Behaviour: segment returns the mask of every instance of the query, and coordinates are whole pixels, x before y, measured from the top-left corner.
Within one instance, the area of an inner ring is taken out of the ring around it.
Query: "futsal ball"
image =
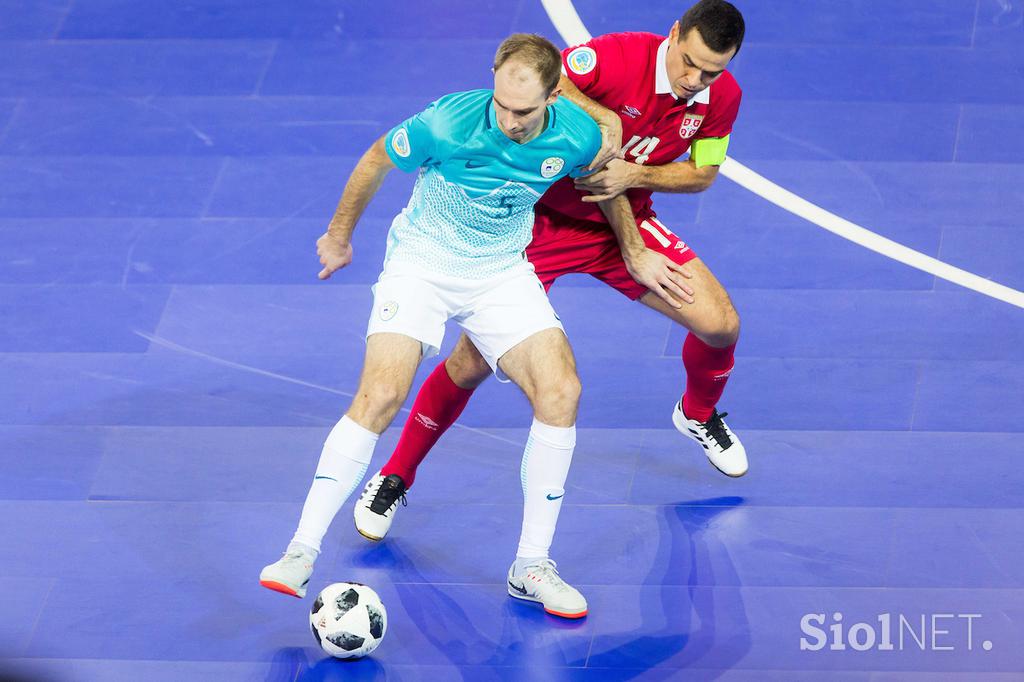
[[[376,591],[360,583],[344,582],[331,584],[324,588],[316,598],[311,609],[310,622],[313,635],[324,651],[336,658],[347,659],[365,656],[377,648],[385,635],[387,627],[387,612]]]

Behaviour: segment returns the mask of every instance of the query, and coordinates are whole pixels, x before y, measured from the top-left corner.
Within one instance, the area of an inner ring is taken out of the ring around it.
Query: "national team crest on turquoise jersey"
[[[558,174],[564,166],[564,160],[559,157],[548,157],[543,161],[541,168],[541,175],[545,178],[551,178]]]

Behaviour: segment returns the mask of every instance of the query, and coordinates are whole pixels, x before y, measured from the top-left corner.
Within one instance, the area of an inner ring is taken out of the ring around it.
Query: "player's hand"
[[[680,301],[690,304],[694,303],[694,290],[686,283],[686,279],[691,279],[694,275],[688,268],[675,262],[658,252],[645,248],[642,252],[626,260],[627,270],[636,282],[646,287],[675,309],[684,307]]]
[[[332,236],[328,233],[324,233],[317,241],[316,245],[320,264],[324,266],[317,276],[321,280],[326,280],[336,271],[348,265],[352,261],[353,253],[351,244],[340,240]]]
[[[621,147],[622,137],[622,126],[621,121],[617,115],[610,115],[606,122],[599,124],[602,139],[600,148],[597,154],[588,166],[587,170],[599,169],[604,166],[610,161],[617,158],[622,158],[623,154]]]
[[[590,192],[589,196],[582,197],[583,202],[599,202],[608,200],[620,195],[635,184],[634,174],[636,169],[636,165],[620,159],[613,159],[601,170],[587,176],[575,179],[575,185],[578,190]]]

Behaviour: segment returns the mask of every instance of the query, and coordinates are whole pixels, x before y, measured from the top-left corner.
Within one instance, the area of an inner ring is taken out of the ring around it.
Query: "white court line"
[[[276,380],[354,399],[354,394],[327,386],[309,382],[249,365],[240,363],[183,346],[173,341],[138,330],[133,330],[133,333],[154,345],[189,356],[194,357],[216,364]],[[461,429],[487,438],[519,447],[522,443],[456,422],[452,428]],[[411,413],[410,408],[402,407],[399,412]]]
[[[721,174],[762,198],[822,228],[872,251],[961,286],[1024,309],[1024,293],[951,265],[886,238],[830,212],[785,189],[731,158],[727,158],[720,170]],[[547,14],[564,41],[569,45],[586,42],[592,37],[579,16],[571,0],[540,0]]]

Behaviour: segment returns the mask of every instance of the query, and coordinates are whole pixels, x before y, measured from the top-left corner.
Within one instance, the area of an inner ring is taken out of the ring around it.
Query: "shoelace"
[[[292,559],[304,561],[306,563],[310,563],[309,559],[305,553],[300,551],[286,551],[283,555],[283,559]]]
[[[561,592],[569,590],[569,587],[557,572],[557,564],[553,560],[547,559],[535,566],[531,566],[530,569],[534,574],[543,579],[547,578],[549,583],[557,590]]]
[[[709,420],[703,423],[704,428],[712,438],[714,438],[718,445],[724,450],[731,446],[732,442],[725,428],[723,418],[729,414],[727,412],[719,414],[716,409]]]
[[[407,506],[407,502],[404,487],[397,476],[393,479],[390,475],[386,477],[377,491],[369,507],[372,512],[382,515],[395,504],[396,500],[400,500],[403,506]]]

